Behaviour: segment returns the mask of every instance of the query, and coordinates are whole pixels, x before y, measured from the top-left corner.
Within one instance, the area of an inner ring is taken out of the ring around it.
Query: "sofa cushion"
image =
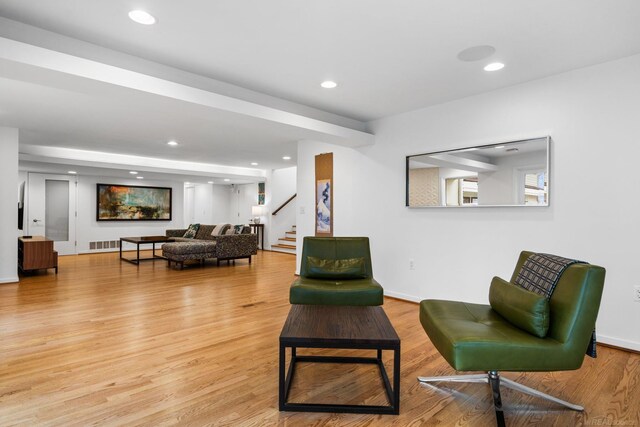
[[[317,279],[340,280],[345,280],[362,279],[367,277],[365,267],[365,262],[363,257],[343,259],[325,259],[317,257],[307,256],[307,268],[306,277]]]
[[[200,226],[200,224],[195,223],[197,224],[190,224],[188,228],[185,232],[182,237],[185,238],[195,238],[197,233]]]
[[[233,226],[234,234],[249,234],[250,232],[250,227],[246,225],[242,224],[238,224],[240,225],[235,225]]]
[[[544,338],[547,334],[549,328],[550,314],[550,307],[548,299],[544,296],[530,291],[522,287],[508,282],[498,277],[494,277],[490,286],[489,301],[492,309],[514,325],[540,338]]]
[[[215,225],[212,225],[200,224],[200,226],[197,234],[195,238],[198,240],[213,240],[211,233],[215,227]]]
[[[215,236],[224,235],[228,228],[232,225],[227,223],[225,224],[219,224],[214,227],[210,234],[211,236]]]
[[[168,254],[182,255],[187,254],[215,254],[216,242],[210,241],[199,241],[193,240],[188,242],[182,242],[166,243],[162,245],[162,250],[165,255]]]

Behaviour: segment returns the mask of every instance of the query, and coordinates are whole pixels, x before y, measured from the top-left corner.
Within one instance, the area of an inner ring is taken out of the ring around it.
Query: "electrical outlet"
[[[415,263],[414,259],[409,259],[409,270],[415,270]]]
[[[634,301],[639,302],[640,302],[640,286],[635,286],[634,289]]]

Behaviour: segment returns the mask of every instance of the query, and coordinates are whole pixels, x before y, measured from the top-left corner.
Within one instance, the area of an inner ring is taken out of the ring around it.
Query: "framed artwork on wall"
[[[96,221],[170,221],[172,217],[172,188],[106,184],[97,183],[96,202]]]
[[[258,205],[264,205],[265,203],[265,183],[258,183]]]
[[[315,202],[316,202],[315,221],[315,235],[329,237],[333,236],[333,194],[334,190],[333,175],[333,153],[326,153],[315,156],[316,193]]]

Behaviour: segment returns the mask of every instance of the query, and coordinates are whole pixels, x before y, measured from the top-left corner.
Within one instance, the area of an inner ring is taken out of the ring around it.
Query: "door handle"
[[[43,221],[38,219],[33,219],[33,221],[34,223],[41,222]]]

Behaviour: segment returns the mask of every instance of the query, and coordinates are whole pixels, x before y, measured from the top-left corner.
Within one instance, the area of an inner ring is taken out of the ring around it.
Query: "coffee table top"
[[[400,339],[381,306],[330,306],[308,305],[292,305],[280,336],[280,342],[287,344],[307,345],[311,344],[320,345],[337,345],[346,344],[351,348],[355,345],[395,346],[400,344]]]
[[[169,242],[173,241],[173,237],[161,236],[142,236],[138,237],[122,237],[119,239],[126,242],[135,243],[154,243]]]

